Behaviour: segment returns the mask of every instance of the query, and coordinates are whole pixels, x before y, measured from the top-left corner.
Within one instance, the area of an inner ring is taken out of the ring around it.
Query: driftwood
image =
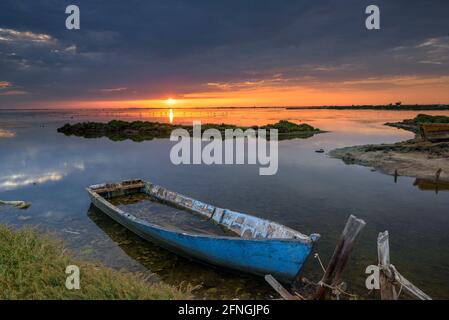
[[[348,220],[330,262],[322,279],[315,295],[315,299],[321,300],[324,299],[329,299],[331,295],[332,289],[337,287],[343,271],[347,263],[355,241],[360,232],[366,224],[363,220],[359,219],[352,215],[351,215]]]
[[[270,286],[285,300],[303,300],[302,296],[297,295],[293,295],[288,291],[271,275],[267,275],[266,274],[265,279]]]
[[[0,205],[9,205],[14,206],[20,209],[26,209],[30,207],[31,205],[30,203],[23,201],[6,201],[0,200]]]
[[[401,291],[405,291],[412,296],[422,300],[432,300],[431,297],[418,288],[398,272],[394,265],[390,264],[389,245],[389,236],[388,231],[379,233],[378,238],[378,254],[380,274],[380,284],[381,300],[397,300]],[[399,292],[397,291],[397,287],[400,287]]]

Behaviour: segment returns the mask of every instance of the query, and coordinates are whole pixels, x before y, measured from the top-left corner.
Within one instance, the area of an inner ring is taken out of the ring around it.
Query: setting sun
[[[167,105],[172,106],[176,104],[176,100],[172,98],[168,98],[166,101],[166,103]]]

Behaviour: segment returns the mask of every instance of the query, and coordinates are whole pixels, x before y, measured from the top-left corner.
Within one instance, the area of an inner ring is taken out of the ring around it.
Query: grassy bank
[[[0,299],[188,299],[192,297],[190,293],[162,283],[151,283],[140,275],[116,271],[98,264],[85,261],[75,257],[64,249],[62,244],[47,235],[39,234],[36,230],[28,229],[14,230],[0,224]],[[66,277],[70,275],[65,272],[67,265],[77,265],[80,270],[80,290],[69,290],[65,287]]]

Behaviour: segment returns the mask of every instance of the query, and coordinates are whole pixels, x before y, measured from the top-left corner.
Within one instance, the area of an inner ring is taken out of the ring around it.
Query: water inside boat
[[[140,192],[111,198],[108,201],[122,210],[143,220],[148,222],[174,231],[201,234],[221,236],[239,236],[231,231],[227,230],[203,217],[192,213],[186,210],[180,209],[158,201],[146,194]]]

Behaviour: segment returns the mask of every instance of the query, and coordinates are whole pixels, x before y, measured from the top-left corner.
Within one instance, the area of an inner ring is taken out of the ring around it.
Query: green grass
[[[265,126],[262,126],[261,129],[277,129],[280,135],[281,134],[286,134],[298,132],[312,132],[319,131],[319,129],[315,128],[310,125],[303,123],[305,124],[298,124],[285,120],[281,120],[277,123],[273,124],[269,124]]]
[[[425,114],[418,114],[413,120],[413,122],[420,124],[423,123],[449,123],[449,117],[447,116],[438,115],[434,116]]]
[[[103,266],[99,264],[82,260],[67,251],[60,242],[47,235],[40,234],[37,230],[28,228],[16,230],[0,224],[0,299],[188,299],[192,298],[189,287],[183,290],[161,283],[151,283],[140,274],[121,272]],[[66,277],[70,275],[65,272],[67,265],[77,265],[80,270],[80,290],[69,290],[65,287]]]
[[[113,141],[121,141],[129,139],[136,142],[140,142],[157,138],[169,138],[174,129],[185,129],[191,134],[193,130],[193,126],[189,125],[174,125],[165,123],[142,121],[136,121],[130,122],[119,120],[113,120],[107,123],[91,122],[87,122],[71,124],[68,123],[56,130],[68,136],[73,135],[88,138],[95,138],[106,137]],[[279,135],[300,134],[309,134],[308,137],[321,131],[307,124],[296,124],[286,120],[282,120],[277,123],[263,126],[256,126],[246,127],[227,124],[202,124],[201,128],[202,132],[208,129],[216,129],[223,133],[228,129],[240,129],[244,130],[251,128],[255,130],[260,129],[278,129]]]

